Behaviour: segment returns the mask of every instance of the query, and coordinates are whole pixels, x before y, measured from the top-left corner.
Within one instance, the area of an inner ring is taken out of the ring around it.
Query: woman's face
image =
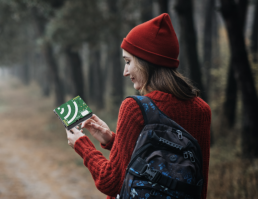
[[[137,90],[139,90],[143,87],[144,83],[143,76],[141,72],[136,66],[135,59],[134,60],[133,55],[123,49],[123,57],[125,61],[125,66],[123,74],[125,76],[129,76],[131,80],[134,84],[134,88]]]

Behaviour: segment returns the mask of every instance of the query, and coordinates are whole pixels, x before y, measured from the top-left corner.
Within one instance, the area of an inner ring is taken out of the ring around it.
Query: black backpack
[[[145,96],[128,96],[137,101],[143,115],[145,125],[138,138],[129,164],[126,170],[126,173],[121,192],[117,197],[121,199],[147,199],[158,198],[171,199],[175,198],[180,199],[194,199],[201,198],[201,194],[203,181],[202,172],[202,155],[200,147],[196,139],[179,125],[163,113],[158,108],[152,100]]]

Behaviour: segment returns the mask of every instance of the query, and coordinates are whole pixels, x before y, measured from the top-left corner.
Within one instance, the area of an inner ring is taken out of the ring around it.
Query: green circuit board
[[[88,118],[92,115],[92,111],[89,107],[83,100],[79,95],[71,100],[70,100],[53,110],[66,127],[73,126],[76,122],[81,121]]]

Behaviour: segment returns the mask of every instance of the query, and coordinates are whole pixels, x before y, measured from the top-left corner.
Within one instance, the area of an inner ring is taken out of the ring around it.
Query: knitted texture
[[[131,155],[138,137],[144,125],[144,120],[140,109],[137,103],[131,98],[127,98],[122,103],[119,111],[116,134],[113,134],[110,142],[106,145],[102,145],[102,148],[111,149],[109,160],[106,159],[94,146],[87,136],[84,136],[78,139],[75,144],[75,151],[83,158],[85,166],[89,169],[95,182],[96,187],[102,192],[109,196],[106,198],[112,198],[119,194],[124,180],[126,167],[129,163]],[[197,97],[186,101],[180,100],[170,94],[159,91],[154,91],[146,95],[152,99],[159,109],[184,128],[194,137],[198,140],[202,151],[203,159],[203,172],[204,182],[202,194],[202,199],[205,199],[207,194],[208,169],[209,165],[210,145],[210,135],[211,113],[210,108],[201,98]]]
[[[177,68],[180,62],[177,60],[179,52],[179,47],[178,40],[172,25],[171,20],[168,14],[164,13],[152,19],[133,28],[124,39],[121,45],[121,48],[138,57],[151,63],[162,66],[168,67]]]

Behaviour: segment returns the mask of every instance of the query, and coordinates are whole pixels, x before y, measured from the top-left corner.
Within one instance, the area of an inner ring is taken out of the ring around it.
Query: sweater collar
[[[152,99],[159,101],[167,101],[171,100],[172,97],[173,99],[173,95],[171,94],[156,90],[153,91],[145,95],[146,96],[151,98]]]

